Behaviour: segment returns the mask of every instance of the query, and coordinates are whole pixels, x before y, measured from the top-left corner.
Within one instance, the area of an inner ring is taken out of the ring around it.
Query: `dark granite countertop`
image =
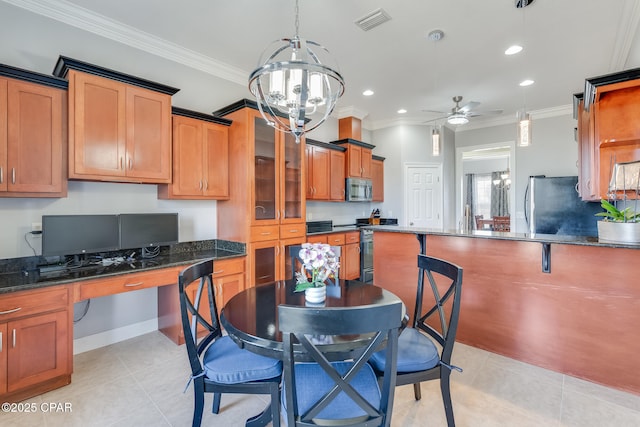
[[[545,243],[569,244],[587,246],[640,249],[640,245],[626,244],[620,244],[605,242],[600,242],[597,237],[559,235],[549,234],[540,234],[482,231],[475,230],[466,232],[454,230],[442,230],[416,227],[394,226],[364,226],[363,228],[379,231],[402,233],[451,236],[506,240],[529,241]]]
[[[95,279],[137,272],[141,272],[184,265],[188,265],[198,261],[211,258],[216,259],[232,258],[246,255],[246,244],[221,240],[206,240],[202,241],[180,243],[162,248],[158,256],[151,258],[142,258],[138,256],[116,264],[104,265],[100,262],[92,263],[79,267],[67,267],[41,275],[39,265],[44,259],[38,256],[0,260],[0,294]]]

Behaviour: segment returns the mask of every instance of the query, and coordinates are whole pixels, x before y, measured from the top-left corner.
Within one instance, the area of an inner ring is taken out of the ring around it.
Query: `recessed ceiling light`
[[[519,85],[524,87],[525,86],[529,86],[535,83],[534,82],[534,81],[530,79],[526,79],[519,83]]]
[[[365,96],[371,96],[375,93],[372,90],[368,89],[362,92],[364,93],[361,93]]]
[[[396,112],[399,114],[404,114],[408,111],[405,109],[400,109]]]
[[[523,49],[523,47],[518,45],[513,45],[511,46],[504,51],[505,55],[513,55],[518,53],[522,51]]]

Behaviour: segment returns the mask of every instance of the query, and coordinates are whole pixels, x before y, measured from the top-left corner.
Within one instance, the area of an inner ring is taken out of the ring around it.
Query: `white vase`
[[[598,221],[597,225],[598,227],[598,233],[599,241],[605,243],[636,244],[640,244],[640,222],[628,222]]]
[[[326,297],[326,285],[321,287],[312,287],[305,289],[305,298],[307,302],[317,304],[315,303],[320,303],[325,301]]]

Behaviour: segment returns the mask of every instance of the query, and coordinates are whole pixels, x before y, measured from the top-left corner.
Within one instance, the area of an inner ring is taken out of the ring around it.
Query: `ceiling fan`
[[[454,96],[452,99],[455,104],[450,113],[432,110],[422,110],[423,112],[443,114],[443,116],[429,120],[426,123],[446,118],[448,123],[452,125],[461,125],[469,122],[469,118],[484,115],[495,115],[503,113],[503,109],[486,111],[481,112],[472,110],[481,104],[475,101],[471,101],[462,106],[459,105],[463,98],[462,96]]]

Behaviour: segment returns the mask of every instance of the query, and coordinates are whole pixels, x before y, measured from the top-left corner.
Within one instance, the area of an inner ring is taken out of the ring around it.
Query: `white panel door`
[[[442,188],[441,167],[437,165],[432,166],[412,165],[405,166],[405,195],[406,205],[405,224],[409,226],[428,228],[442,229],[443,225],[442,210]]]

